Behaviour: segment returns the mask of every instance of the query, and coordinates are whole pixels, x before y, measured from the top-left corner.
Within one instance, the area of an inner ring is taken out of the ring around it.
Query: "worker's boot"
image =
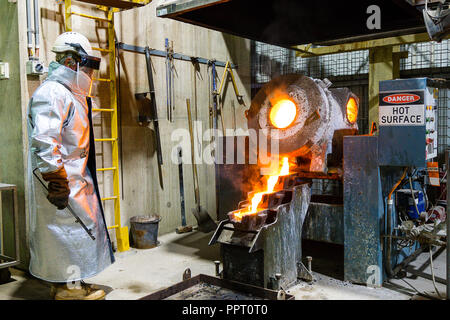
[[[102,300],[104,299],[106,295],[105,291],[99,288],[95,285],[83,283],[82,281],[81,285],[85,288],[86,292],[86,295],[84,299],[82,300]]]
[[[52,289],[51,291],[53,296],[55,300],[103,300],[106,294],[103,290],[96,288],[92,285],[86,284],[83,281],[80,285],[72,287],[68,287],[67,284],[62,284],[52,285]]]

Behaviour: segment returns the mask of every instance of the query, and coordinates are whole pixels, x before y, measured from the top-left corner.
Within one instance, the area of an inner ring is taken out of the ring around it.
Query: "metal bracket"
[[[283,290],[279,290],[277,294],[277,300],[286,300],[286,292]]]
[[[214,260],[215,268],[215,273],[217,277],[221,277],[222,272],[221,274],[220,269],[220,262],[221,261],[217,260],[215,262]]]
[[[183,273],[183,278],[182,276],[183,281],[190,279],[191,279],[191,272],[190,268],[187,268]]]
[[[297,277],[300,279],[310,282],[314,281],[314,277],[311,271],[309,271],[307,267],[306,268],[302,262],[298,262],[297,265]]]

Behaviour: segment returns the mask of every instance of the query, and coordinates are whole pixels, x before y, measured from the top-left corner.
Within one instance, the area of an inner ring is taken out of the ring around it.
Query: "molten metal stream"
[[[277,182],[279,177],[289,175],[289,162],[287,157],[283,158],[283,163],[281,168],[278,174],[270,176],[267,182],[267,187],[266,191],[256,193],[251,200],[251,205],[249,206],[247,211],[240,211],[234,214],[234,218],[239,221],[241,220],[243,216],[256,213],[259,205],[261,201],[264,194],[272,193]]]

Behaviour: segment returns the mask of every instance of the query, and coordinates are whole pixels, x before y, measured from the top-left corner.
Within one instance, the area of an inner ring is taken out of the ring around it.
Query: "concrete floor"
[[[116,263],[94,278],[90,278],[85,282],[98,284],[107,291],[107,300],[131,300],[139,298],[181,281],[183,272],[186,268],[190,268],[193,276],[200,274],[214,275],[215,269],[213,261],[219,259],[219,246],[208,247],[208,243],[212,234],[204,234],[195,232],[180,235],[173,233],[167,234],[159,237],[160,245],[156,248],[145,250],[131,249],[126,252],[116,254]],[[431,281],[420,277],[413,278],[409,273],[404,279],[393,280],[381,288],[371,288],[364,286],[356,285],[333,278],[323,273],[314,272],[316,280],[312,284],[302,283],[292,287],[288,290],[297,300],[306,299],[326,300],[331,299],[355,300],[362,299],[389,299],[402,300],[415,298],[416,291],[411,286],[420,291],[425,291],[433,295],[434,288]],[[48,284],[31,277],[26,273],[12,268],[12,281],[0,286],[0,300],[27,299],[50,299]],[[435,272],[437,277],[445,278],[445,249],[434,261]],[[430,254],[424,253],[411,265],[416,269],[422,269],[425,274],[429,274],[429,267],[426,263]],[[445,296],[445,285],[437,283],[441,295]]]

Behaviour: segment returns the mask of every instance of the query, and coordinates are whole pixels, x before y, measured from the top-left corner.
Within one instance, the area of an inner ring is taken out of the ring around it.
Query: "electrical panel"
[[[46,72],[49,71],[45,67],[39,60],[31,59],[27,61],[26,66],[26,71],[27,75],[42,75]]]
[[[438,90],[431,79],[425,78],[413,78],[411,79],[401,79],[380,81],[379,104],[379,138],[380,165],[393,166],[405,166],[426,167],[426,163],[437,156],[438,138],[437,129],[438,117],[437,106],[437,94]]]

